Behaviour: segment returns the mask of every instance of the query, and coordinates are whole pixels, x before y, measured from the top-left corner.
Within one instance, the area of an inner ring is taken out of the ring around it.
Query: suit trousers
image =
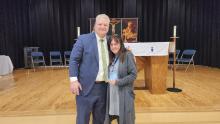
[[[92,114],[92,120],[93,124],[102,124],[104,123],[106,108],[106,102],[107,88],[107,84],[105,83],[95,83],[89,94],[86,96],[80,95],[76,96],[77,112],[76,124],[89,124],[90,118],[90,114]]]

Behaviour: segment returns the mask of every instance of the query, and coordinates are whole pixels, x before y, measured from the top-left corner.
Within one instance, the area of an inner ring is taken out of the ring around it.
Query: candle
[[[77,27],[77,37],[79,37],[80,33],[80,27]]]
[[[176,37],[176,28],[178,27],[174,26],[173,33],[173,37]]]

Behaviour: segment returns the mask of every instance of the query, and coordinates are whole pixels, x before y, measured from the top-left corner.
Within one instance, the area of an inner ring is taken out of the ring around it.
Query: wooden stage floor
[[[0,76],[0,116],[11,116],[34,115],[43,115],[66,114],[75,114],[75,96],[70,93],[69,87],[68,68],[62,68],[50,69],[40,69],[35,72],[31,70],[19,69],[14,71],[13,74],[6,76]],[[152,94],[147,90],[135,90],[136,95],[135,104],[136,113],[168,112],[220,112],[220,69],[215,68],[211,68],[203,66],[197,66],[195,71],[191,68],[186,72],[184,72],[184,69],[177,69],[176,74],[176,87],[181,88],[184,92],[176,93],[168,92],[168,91],[164,94]],[[138,77],[135,86],[139,86],[143,84],[138,83],[143,81],[143,70],[139,69]],[[172,87],[172,72],[173,71],[169,70],[166,83],[167,87]]]
[[[46,69],[41,69],[34,72],[32,70],[18,69],[16,70],[10,75],[0,77],[0,123],[9,124],[64,124],[62,123],[70,124],[74,123],[76,114],[75,111],[75,96],[69,92],[69,87],[68,68],[62,68],[52,69],[48,68]],[[195,72],[191,67],[188,72],[184,72],[184,69],[177,69],[176,76],[176,87],[181,88],[184,92],[178,93],[167,92],[164,94],[152,94],[147,90],[135,90],[136,96],[135,102],[136,116],[135,124],[219,124],[220,122],[220,69],[201,66],[196,66]],[[143,70],[138,67],[139,73],[134,86],[138,87],[143,85]],[[172,72],[170,69],[167,76],[167,87],[172,87]]]

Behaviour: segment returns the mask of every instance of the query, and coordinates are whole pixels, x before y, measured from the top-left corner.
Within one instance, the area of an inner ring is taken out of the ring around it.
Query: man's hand
[[[81,84],[77,81],[72,81],[74,82],[70,82],[70,89],[73,94],[79,95],[79,91],[82,90]]]

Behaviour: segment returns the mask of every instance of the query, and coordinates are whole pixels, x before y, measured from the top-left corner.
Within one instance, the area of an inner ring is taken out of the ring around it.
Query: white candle
[[[174,26],[173,33],[173,37],[176,37],[176,28],[178,27]]]
[[[77,37],[79,37],[80,33],[80,27],[77,27]]]

